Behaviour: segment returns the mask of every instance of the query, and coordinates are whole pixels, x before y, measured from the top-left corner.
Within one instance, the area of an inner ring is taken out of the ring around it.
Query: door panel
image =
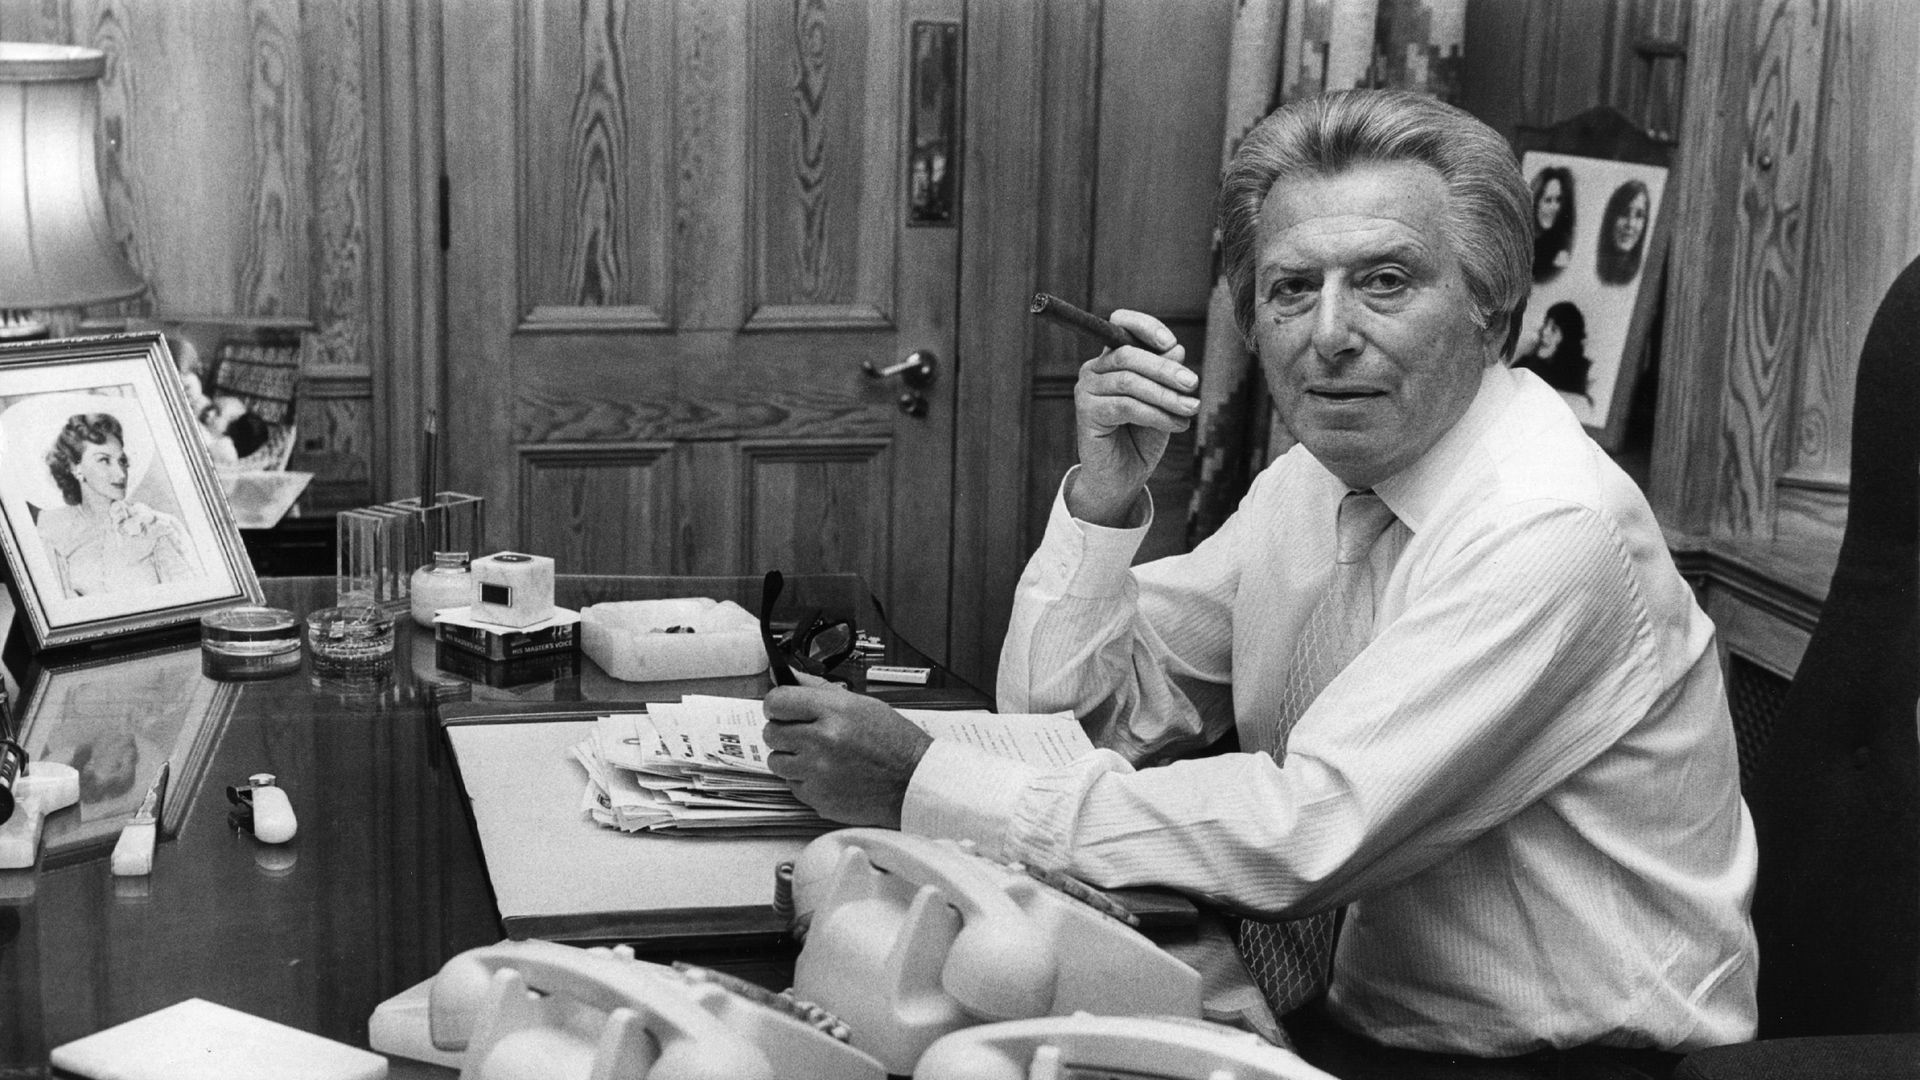
[[[490,497],[491,543],[554,555],[560,572],[743,573],[853,570],[866,576],[907,636],[935,657],[946,654],[951,522],[957,226],[907,225],[908,51],[916,22],[960,23],[958,0],[522,1],[511,20],[449,15],[444,70],[449,191],[447,440],[453,482]],[[922,416],[901,410],[899,382],[868,375],[918,349],[940,357]]]

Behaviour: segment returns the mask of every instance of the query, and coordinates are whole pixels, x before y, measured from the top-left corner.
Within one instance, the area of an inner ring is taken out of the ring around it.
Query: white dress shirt
[[[1374,488],[1399,519],[1374,547],[1378,609],[1371,643],[1321,694],[1292,730],[1284,768],[1258,752],[1178,760],[1237,725],[1258,724],[1275,704],[1295,635],[1333,566],[1334,514],[1345,487],[1300,446],[1264,470],[1234,516],[1191,553],[1129,569],[1145,527],[1113,530],[1074,520],[1057,497],[1044,540],[1023,574],[1001,661],[998,705],[1005,711],[1075,710],[1101,749],[1066,768],[1030,767],[936,740],[914,775],[902,814],[908,832],[975,839],[988,854],[1073,873],[1105,887],[1162,884],[1267,919],[1348,905],[1328,1007],[1342,1024],[1389,1045],[1496,1057],[1593,1042],[1684,1051],[1753,1037],[1757,954],[1748,914],[1757,858],[1711,626],[1676,570],[1646,500],[1536,375],[1494,366],[1464,417],[1422,459]]]

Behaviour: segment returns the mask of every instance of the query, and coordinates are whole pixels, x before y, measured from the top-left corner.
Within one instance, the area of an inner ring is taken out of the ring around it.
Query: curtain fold
[[[1436,94],[1445,100],[1458,101],[1466,0],[1238,0],[1227,79],[1223,166],[1255,123],[1280,104],[1329,90],[1392,86]],[[1193,488],[1185,529],[1189,549],[1210,534],[1234,511],[1256,473],[1293,443],[1273,411],[1258,364],[1248,351],[1233,318],[1231,295],[1223,278],[1217,229],[1213,249],[1214,287],[1210,296],[1192,471]]]

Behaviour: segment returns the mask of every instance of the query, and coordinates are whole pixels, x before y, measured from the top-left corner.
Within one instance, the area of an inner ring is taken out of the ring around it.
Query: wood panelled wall
[[[408,153],[390,163],[388,137],[411,138],[411,96],[390,103],[387,79],[412,80],[411,57],[385,52],[396,22],[404,30],[410,14],[367,0],[0,0],[0,38],[92,46],[107,53],[107,71],[100,84],[103,183],[113,223],[150,291],[120,308],[89,313],[109,326],[114,315],[205,323],[227,318],[304,328],[312,337],[302,371],[295,466],[317,473],[305,505],[319,511],[365,503],[386,485],[376,470],[393,465],[377,403],[395,389],[387,381],[396,351],[410,373],[423,316],[408,255],[396,269],[389,256],[416,240],[418,201],[407,193]]]
[[[1915,116],[1920,116],[1920,22],[1904,0],[1757,0],[1745,3],[1702,2],[1697,9],[1688,80],[1675,248],[1651,492],[1683,560],[1704,576],[1710,611],[1735,652],[1784,677],[1796,669],[1831,576],[1846,516],[1854,375],[1867,326],[1892,278],[1920,251],[1920,160],[1916,160]]]
[[[1166,5],[1150,0],[1093,0],[1045,5],[1041,211],[1037,237],[1037,286],[1103,315],[1121,307],[1152,313],[1168,324],[1186,349],[1187,362],[1197,368],[1204,351],[1213,204],[1221,164],[1227,67],[1234,5],[1232,0],[1191,0],[1178,6],[1179,19],[1169,21]],[[1028,549],[1037,542],[1062,475],[1077,460],[1072,395],[1080,364],[1100,350],[1085,337],[1048,325],[1033,334],[1026,513]],[[1142,559],[1181,549],[1192,433],[1175,441],[1154,481],[1156,520]]]
[[[1891,277],[1920,247],[1920,179],[1912,118],[1920,112],[1920,23],[1904,0],[1471,0],[1467,18],[1466,106],[1505,133],[1611,103],[1646,128],[1678,136],[1674,238],[1646,466],[1651,497],[1734,646],[1779,673],[1791,672],[1824,592],[1844,517],[1853,368],[1868,319]],[[326,463],[327,501],[343,504],[404,489],[414,469],[411,431],[426,402],[442,400],[441,268],[432,256],[438,214],[440,21],[483,16],[483,6],[362,0],[0,0],[0,38],[97,45],[111,57],[102,93],[106,177],[116,224],[153,289],[136,314],[272,316],[310,323],[318,344],[304,383],[303,440]],[[1039,287],[1097,309],[1140,306],[1163,316],[1198,358],[1232,0],[1050,0],[1036,4],[976,0],[968,8],[966,133],[981,153],[968,162],[962,214],[992,227],[971,231],[961,256],[954,563],[953,661],[977,678],[990,673],[1011,585],[1072,450],[1071,386],[1088,345],[1012,314]],[[1154,551],[1177,547],[1185,462],[1169,460]]]
[[[1698,585],[1728,650],[1780,678],[1793,675],[1825,596],[1845,524],[1854,372],[1868,323],[1892,277],[1920,250],[1920,174],[1914,118],[1920,110],[1920,24],[1906,0],[1477,0],[1470,5],[1468,107],[1502,129],[1560,120],[1596,103],[1612,104],[1649,130],[1679,136],[1670,200],[1676,226],[1668,267],[1662,333],[1651,358],[1657,387],[1644,466],[1648,491],[1683,568]]]

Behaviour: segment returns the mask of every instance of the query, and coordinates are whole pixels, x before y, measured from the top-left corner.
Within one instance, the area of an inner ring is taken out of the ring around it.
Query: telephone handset
[[[850,1026],[853,1045],[872,1054],[894,1074],[910,1074],[920,1053],[941,1035],[977,1024],[1083,1011],[1101,1014],[1199,1016],[1199,975],[1120,920],[1037,880],[1015,867],[985,859],[959,844],[879,829],[855,828],[832,832],[809,843],[796,860],[792,872],[794,924],[804,930],[804,945],[795,965],[794,993],[833,1012]]]
[[[530,1080],[534,1078],[657,1080],[882,1080],[884,1072],[876,1060],[797,1015],[800,1010],[774,1008],[772,995],[717,973],[667,967],[635,959],[630,948],[584,949],[530,939],[469,950],[447,962],[436,977],[380,1005],[369,1022],[369,1041],[375,1050],[459,1068],[462,1080]]]
[[[1113,1017],[1078,1014],[981,1025],[945,1035],[926,1050],[915,1067],[914,1080],[1254,1080],[1336,1080],[1293,1053],[1251,1033],[1199,1020],[1153,1017]]]

